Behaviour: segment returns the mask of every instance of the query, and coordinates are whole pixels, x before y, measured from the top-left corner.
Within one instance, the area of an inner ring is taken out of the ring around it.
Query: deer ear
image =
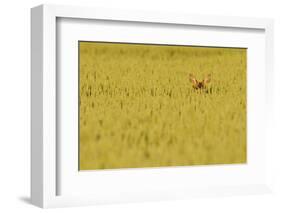
[[[193,74],[189,74],[189,78],[190,82],[192,82],[195,86],[197,84],[197,80],[196,80],[194,75]]]
[[[204,82],[205,84],[209,83],[211,80],[211,74],[209,74],[205,77]]]

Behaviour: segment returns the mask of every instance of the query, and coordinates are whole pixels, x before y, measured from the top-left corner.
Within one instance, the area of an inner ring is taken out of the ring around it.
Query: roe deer
[[[193,88],[196,89],[205,89],[207,84],[211,81],[211,76],[210,74],[206,76],[204,80],[200,81],[197,80],[193,74],[189,74],[189,79],[192,84]]]

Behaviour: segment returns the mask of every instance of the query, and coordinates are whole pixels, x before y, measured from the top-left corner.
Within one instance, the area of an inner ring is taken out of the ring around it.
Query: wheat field
[[[79,41],[79,169],[83,170],[179,166],[226,164],[246,163],[247,159],[246,126],[246,78],[247,50],[236,48],[221,48],[132,44],[92,42],[85,42]],[[205,89],[195,90],[189,80],[189,74],[193,74],[199,81],[209,74],[211,75],[211,81]]]

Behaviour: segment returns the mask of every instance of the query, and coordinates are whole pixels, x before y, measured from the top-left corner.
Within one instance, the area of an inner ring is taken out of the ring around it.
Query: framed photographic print
[[[182,14],[164,14],[152,12],[112,10],[64,6],[42,5],[31,10],[32,68],[32,98],[31,195],[32,203],[41,207],[49,207],[87,205],[103,203],[134,202],[148,200],[159,200],[206,196],[238,195],[270,192],[270,171],[267,159],[266,149],[270,144],[268,133],[272,124],[270,111],[272,106],[271,92],[273,73],[273,20],[267,19],[207,16],[198,16]]]

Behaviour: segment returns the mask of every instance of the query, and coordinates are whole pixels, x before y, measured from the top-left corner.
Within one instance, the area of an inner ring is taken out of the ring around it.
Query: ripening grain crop
[[[218,48],[156,45],[79,42],[79,124],[80,128],[79,149],[79,162],[80,170],[174,166],[246,163],[246,49],[232,48]],[[200,82],[209,75],[210,80],[204,89],[194,89],[190,78],[191,74]]]

